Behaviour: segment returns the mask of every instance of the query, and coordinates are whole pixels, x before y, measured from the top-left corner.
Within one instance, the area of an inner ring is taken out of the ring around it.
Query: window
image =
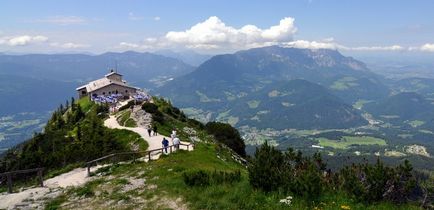
[[[125,90],[126,93],[128,93],[128,90]]]
[[[81,91],[81,94],[84,95],[86,94],[86,91],[82,90],[84,91]]]
[[[104,95],[105,95],[105,92],[101,93]]]

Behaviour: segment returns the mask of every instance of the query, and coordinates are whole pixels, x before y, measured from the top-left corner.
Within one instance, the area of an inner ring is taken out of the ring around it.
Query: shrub
[[[278,189],[284,185],[283,178],[284,162],[284,157],[282,153],[278,150],[273,147],[268,145],[268,143],[264,143],[260,148],[256,149],[255,155],[252,159],[248,168],[250,184],[255,188],[260,189],[266,192],[274,191]]]
[[[213,135],[217,141],[224,144],[230,148],[238,154],[243,157],[246,157],[245,146],[243,139],[240,136],[239,132],[229,124],[225,123],[217,122],[210,122],[205,125],[205,128],[208,133]]]
[[[183,175],[183,179],[185,184],[191,187],[194,186],[206,186],[210,185],[210,178],[208,173],[202,170],[198,170],[200,171],[196,171],[184,172]]]
[[[220,171],[216,171],[210,172],[202,170],[197,170],[199,171],[192,171],[184,172],[183,175],[183,179],[185,184],[192,187],[193,186],[208,186],[212,184],[231,184],[235,182],[239,182],[241,179],[241,173],[239,170],[232,172]]]
[[[122,111],[130,108],[130,107],[135,105],[135,101],[133,100],[131,101],[130,101],[126,104],[124,106],[120,107],[118,111]]]
[[[158,110],[158,106],[152,103],[145,103],[142,105],[142,109],[147,112],[151,114],[154,121],[161,123],[165,122],[164,121],[164,118],[163,113]]]

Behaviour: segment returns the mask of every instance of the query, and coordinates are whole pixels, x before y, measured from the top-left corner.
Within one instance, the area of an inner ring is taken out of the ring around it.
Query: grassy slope
[[[51,202],[48,206],[64,205],[64,208],[86,208],[103,209],[108,207],[127,209],[137,208],[150,209],[175,209],[185,207],[192,209],[285,209],[289,208],[278,202],[287,195],[272,193],[268,194],[252,189],[248,182],[247,171],[240,165],[232,161],[227,151],[218,149],[214,144],[198,144],[196,151],[190,152],[182,151],[150,163],[134,163],[122,165],[116,165],[103,169],[98,178],[82,187],[71,189],[62,198],[62,196]],[[341,206],[348,206],[352,209],[418,209],[412,205],[397,206],[386,203],[375,204],[367,206],[355,203],[344,195],[340,194],[325,195],[317,204],[310,204],[300,198],[293,198],[292,209],[312,209],[316,207],[320,209],[341,209]],[[230,171],[241,170],[243,176],[241,181],[232,185],[223,184],[206,187],[189,187],[183,182],[182,173],[186,171],[199,169],[211,171],[218,170]],[[123,191],[130,182],[137,179],[144,180],[144,184],[137,188],[129,191]],[[70,203],[66,200],[75,200]]]
[[[240,165],[232,160],[230,152],[212,143],[204,143],[210,141],[209,136],[203,131],[195,129],[198,138],[203,139],[203,143],[198,143],[194,151],[190,152],[182,151],[161,158],[150,163],[140,162],[109,166],[98,170],[96,179],[81,187],[70,189],[63,195],[48,203],[47,208],[61,206],[66,209],[85,209],[89,208],[96,209],[180,209],[184,208],[195,209],[288,209],[288,206],[279,203],[280,199],[290,196],[282,193],[264,193],[254,189],[249,185],[248,173],[244,166]],[[417,207],[409,205],[397,206],[387,203],[372,204],[368,206],[355,202],[343,194],[336,193],[324,195],[318,203],[310,203],[299,197],[295,197],[290,208],[297,209],[337,209],[341,209],[341,206],[348,206],[352,209],[417,209]],[[242,180],[231,185],[227,184],[213,185],[206,187],[188,187],[184,182],[182,176],[184,172],[193,170],[220,171],[231,171],[240,170],[242,174]],[[188,127],[185,123],[166,115],[165,124],[158,124],[160,133],[168,135],[172,128],[176,128],[182,140],[188,140],[188,135],[183,128]]]
[[[318,138],[317,140],[319,141],[319,145],[326,147],[330,147],[338,149],[347,149],[352,145],[378,145],[383,146],[387,145],[385,141],[385,140],[378,138],[366,136],[353,136],[355,137],[349,136],[344,136],[342,140],[332,140],[325,138]]]

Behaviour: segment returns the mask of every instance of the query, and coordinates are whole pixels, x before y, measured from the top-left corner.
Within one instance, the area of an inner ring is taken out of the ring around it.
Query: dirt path
[[[148,150],[152,150],[161,148],[162,147],[162,143],[163,137],[164,137],[169,140],[170,143],[171,139],[171,138],[160,134],[153,136],[154,135],[149,136],[146,128],[144,127],[133,127],[135,128],[121,126],[117,121],[115,116],[111,114],[110,118],[104,121],[104,125],[109,128],[116,129],[114,128],[120,129],[124,129],[132,131],[138,133],[142,138],[146,140],[149,146]],[[180,142],[184,144],[189,144],[189,142],[184,142]]]
[[[78,168],[71,171],[52,178],[48,179],[44,181],[44,187],[39,187],[26,189],[19,192],[10,194],[4,193],[0,195],[0,209],[43,209],[44,207],[45,201],[56,197],[62,193],[63,189],[68,188],[66,187],[80,186],[93,179],[93,177],[87,177],[87,168]],[[92,167],[92,171],[93,171],[103,166],[95,166],[97,167]]]

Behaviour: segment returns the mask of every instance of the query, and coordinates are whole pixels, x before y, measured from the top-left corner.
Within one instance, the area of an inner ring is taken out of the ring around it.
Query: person
[[[164,137],[163,136],[162,144],[164,148],[166,155],[168,153],[167,149],[169,145],[169,141]]]
[[[179,138],[175,137],[173,141],[173,144],[175,148],[175,150],[179,150],[180,140]]]
[[[152,130],[150,126],[148,126],[147,131],[150,138],[151,136],[151,134]]]
[[[172,143],[175,137],[176,139],[176,131],[177,130],[173,129],[171,135],[172,141]]]
[[[157,131],[157,127],[155,124],[153,127],[153,132],[154,136],[157,136],[158,135]]]

